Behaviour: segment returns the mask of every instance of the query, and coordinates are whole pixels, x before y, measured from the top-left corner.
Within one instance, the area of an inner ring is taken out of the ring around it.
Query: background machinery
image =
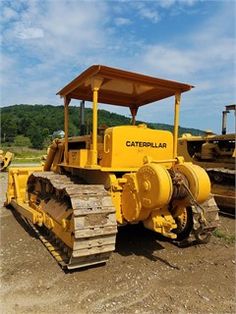
[[[13,153],[9,152],[4,153],[4,151],[2,150],[0,150],[0,171],[5,171],[9,165],[10,165],[13,158]]]
[[[232,110],[235,115],[236,105],[231,105],[225,106],[225,109],[222,113],[222,133],[220,136],[215,134],[210,131],[206,131],[205,135],[201,136],[193,136],[190,134],[183,134],[181,138],[178,141],[178,154],[184,157],[185,161],[189,161],[204,168],[207,172],[212,182],[212,192],[214,195],[216,201],[221,210],[230,214],[235,215],[235,160],[236,155],[235,144],[235,133],[227,134],[227,114]]]
[[[31,168],[10,168],[6,204],[14,207],[33,227],[39,233],[39,237],[60,264],[69,269],[106,262],[115,247],[117,226],[142,222],[145,227],[174,240],[179,241],[194,237],[194,241],[201,243],[207,242],[212,232],[218,224],[218,209],[210,193],[210,180],[205,171],[199,166],[184,162],[183,158],[177,156],[177,145],[180,101],[181,93],[190,90],[192,86],[185,84],[156,78],[99,65],[95,65],[89,68],[58,92],[64,100],[64,139],[55,139],[50,147],[44,166]],[[139,107],[171,96],[175,96],[174,134],[168,131],[148,129],[145,124],[135,125],[135,118]],[[98,102],[110,105],[129,107],[132,115],[132,125],[119,126],[107,128],[98,128]],[[82,136],[68,137],[68,112],[71,99],[81,100]],[[91,134],[84,134],[83,119],[84,101],[91,101],[93,105],[93,121]]]

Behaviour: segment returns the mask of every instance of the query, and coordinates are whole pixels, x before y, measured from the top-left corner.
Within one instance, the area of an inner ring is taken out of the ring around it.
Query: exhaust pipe
[[[226,134],[227,120],[227,113],[230,113],[228,112],[230,111],[226,110],[222,112],[222,135],[225,135]]]
[[[222,135],[225,135],[226,134],[227,120],[227,113],[231,112],[230,111],[230,110],[234,111],[235,116],[236,118],[236,105],[234,104],[230,105],[225,106],[225,111],[222,112],[223,116],[222,117]]]
[[[80,134],[81,136],[85,135],[86,131],[85,133],[86,130],[85,123],[85,102],[83,99],[80,103]]]

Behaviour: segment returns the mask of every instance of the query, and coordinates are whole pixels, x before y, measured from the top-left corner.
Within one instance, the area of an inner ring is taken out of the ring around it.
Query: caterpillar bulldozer
[[[6,205],[10,205],[31,224],[41,240],[63,268],[69,269],[78,268],[106,262],[115,248],[117,227],[129,224],[142,223],[147,228],[179,243],[183,241],[202,243],[208,242],[212,232],[218,225],[218,209],[210,193],[210,180],[204,169],[177,156],[177,146],[180,102],[181,94],[191,89],[191,85],[157,78],[100,65],[95,65],[90,67],[57,93],[64,99],[64,138],[54,140],[49,149],[46,161],[43,167],[20,168],[10,168]],[[172,96],[175,100],[174,134],[168,131],[150,129],[144,124],[136,125],[135,118],[140,107]],[[98,102],[103,104],[129,107],[132,117],[132,125],[98,128]],[[68,137],[69,116],[68,112],[71,99],[81,100],[81,117],[80,136]],[[93,113],[92,130],[91,134],[84,134],[84,101],[92,102]]]
[[[0,171],[3,172],[1,171],[6,171],[7,167],[10,166],[11,162],[13,158],[13,153],[12,153],[8,151],[5,154],[3,150],[0,150]]]
[[[191,162],[204,168],[207,172],[210,178],[212,186],[211,192],[212,192],[221,211],[230,215],[235,216],[235,203],[236,199],[235,186],[235,159],[236,155],[235,142],[236,133],[227,133],[227,114],[231,111],[236,112],[236,104],[225,106],[225,109],[222,113],[222,134],[219,135],[215,134],[208,129],[203,136],[193,136],[190,134],[183,134],[178,140],[178,153],[184,157],[185,161]]]

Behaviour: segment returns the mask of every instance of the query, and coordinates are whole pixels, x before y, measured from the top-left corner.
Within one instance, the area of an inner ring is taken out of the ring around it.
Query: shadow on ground
[[[176,266],[172,265],[166,260],[153,254],[166,248],[159,242],[166,243],[170,241],[162,236],[151,231],[147,229],[141,224],[137,224],[135,225],[129,225],[122,227],[118,228],[118,231],[116,239],[116,247],[115,251],[119,254],[123,256],[129,256],[133,255],[146,257],[148,259],[152,261],[156,261],[158,260],[172,268],[176,268]],[[38,235],[32,228],[28,222],[18,212],[11,208],[10,209],[14,217],[19,224],[30,236],[34,238],[39,239]],[[74,271],[69,271],[65,270],[65,273]],[[98,265],[95,266],[98,267]]]

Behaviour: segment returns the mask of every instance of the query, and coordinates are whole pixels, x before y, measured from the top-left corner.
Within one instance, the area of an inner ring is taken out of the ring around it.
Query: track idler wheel
[[[193,217],[192,208],[190,207],[186,207],[180,216],[175,217],[175,221],[177,225],[177,227],[173,232],[177,234],[177,241],[181,241],[188,238],[192,230],[193,226]]]

